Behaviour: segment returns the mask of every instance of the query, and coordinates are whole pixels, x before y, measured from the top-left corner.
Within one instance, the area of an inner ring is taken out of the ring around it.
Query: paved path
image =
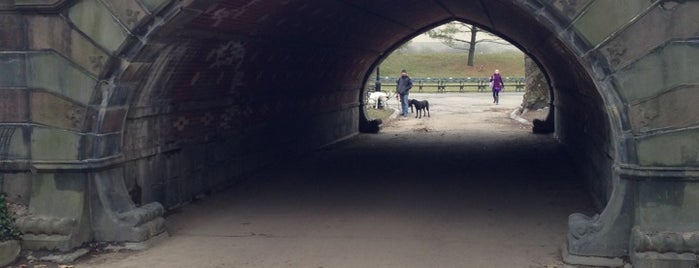
[[[476,96],[460,96],[461,100],[439,96],[414,94],[429,99],[433,103],[432,116],[427,119],[410,118],[388,122],[381,133],[361,135],[355,138],[265,170],[234,187],[187,206],[168,218],[169,238],[144,251],[106,254],[80,261],[75,267],[407,267],[562,267],[558,250],[565,240],[567,215],[574,212],[592,213],[590,202],[574,171],[551,136],[534,135],[506,116],[521,98],[509,104],[506,96],[498,106],[478,101]],[[457,107],[468,107],[461,113]]]

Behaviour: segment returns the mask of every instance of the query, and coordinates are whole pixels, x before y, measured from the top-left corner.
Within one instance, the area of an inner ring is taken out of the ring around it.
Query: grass
[[[393,53],[386,58],[380,65],[380,75],[383,77],[387,76],[391,77],[395,77],[399,76],[401,69],[406,69],[411,77],[415,78],[438,77],[442,77],[446,78],[451,77],[457,78],[468,77],[489,77],[495,69],[499,69],[502,75],[506,77],[524,77],[524,54],[520,52],[508,52],[493,54],[477,54],[475,58],[474,67],[467,66],[467,52],[459,53],[450,52],[448,53]]]

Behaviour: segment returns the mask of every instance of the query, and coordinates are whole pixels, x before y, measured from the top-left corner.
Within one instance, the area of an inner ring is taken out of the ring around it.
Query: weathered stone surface
[[[154,12],[164,4],[172,1],[170,0],[142,0],[139,2],[143,3],[150,12]],[[117,1],[119,0],[115,0],[113,1]]]
[[[627,24],[631,23],[631,20],[649,7],[654,2],[650,1],[624,0],[618,0],[614,1],[595,1],[589,6],[585,12],[574,24],[575,28],[588,40],[592,46],[595,46]]]
[[[27,130],[25,127],[11,126],[4,126],[0,125],[0,160],[21,159],[29,159],[29,141],[28,139],[29,135]]]
[[[112,13],[99,1],[80,1],[71,7],[68,12],[68,16],[75,25],[81,31],[108,51],[108,52],[113,53],[117,51],[129,35],[126,31],[117,21]]]
[[[567,18],[571,20],[577,16],[592,0],[547,0],[541,2],[547,2]]]
[[[0,18],[0,35],[17,35],[15,40],[0,36],[0,92],[1,105],[16,105],[21,111],[0,107],[0,167],[16,172],[8,162],[25,162],[37,172],[31,200],[45,202],[62,198],[76,180],[102,185],[81,194],[92,198],[90,205],[69,202],[70,210],[90,208],[89,212],[38,215],[54,221],[35,219],[31,231],[45,223],[53,225],[25,238],[30,246],[70,247],[71,238],[55,236],[84,231],[106,239],[145,239],[163,228],[159,205],[135,206],[157,201],[169,208],[187,203],[193,196],[226,184],[261,167],[354,135],[359,127],[359,99],[366,76],[394,47],[423,31],[450,19],[472,20],[509,38],[540,62],[548,74],[556,101],[555,133],[581,169],[603,211],[599,217],[572,216],[569,246],[575,257],[599,256],[614,260],[630,257],[628,236],[635,220],[663,231],[676,227],[662,218],[683,218],[683,227],[698,229],[695,223],[699,189],[693,186],[637,186],[634,181],[685,181],[698,164],[697,109],[691,106],[698,82],[696,1],[494,0],[465,5],[459,0],[411,1],[408,6],[398,1],[331,1],[93,0],[72,1],[61,10],[16,11],[15,3],[49,5],[65,1],[30,1],[0,2],[4,14]],[[82,123],[64,115],[73,107],[89,107]],[[621,179],[616,169],[640,166],[649,170],[630,170],[628,178]],[[88,214],[89,224],[66,232],[66,223],[78,223]],[[30,103],[35,104],[22,112],[19,102]],[[50,176],[56,176],[52,187],[45,187]],[[30,116],[36,125],[20,121]],[[667,179],[670,172],[682,175]]]
[[[126,115],[126,109],[122,108],[115,109],[109,109],[101,113],[92,109],[88,113],[87,120],[85,128],[90,130],[91,132],[100,133],[108,133],[121,132],[123,129],[123,125],[124,119]]]
[[[23,25],[22,16],[15,14],[0,14],[0,25],[3,25],[0,28],[0,50],[22,50],[25,46],[25,40],[23,37],[26,35],[23,29]]]
[[[31,192],[31,182],[32,174],[28,172],[24,172],[20,173],[8,173],[2,174],[2,179],[0,187],[0,191],[7,194],[7,200],[16,203],[24,205],[28,205],[29,203]]]
[[[78,160],[78,151],[81,137],[78,133],[64,131],[59,129],[55,129],[36,127],[32,130],[31,149],[31,155],[34,160],[50,160],[54,161],[67,160]]]
[[[124,150],[127,151],[146,150],[161,145],[161,136],[162,127],[160,126],[161,122],[159,118],[153,117],[143,117],[145,118],[134,119],[130,119],[126,124],[124,131],[127,138],[124,142]]]
[[[97,81],[86,73],[74,67],[71,63],[55,54],[51,53],[37,53],[28,55],[28,87],[47,90],[63,96],[84,105],[88,104],[95,88]]]
[[[113,157],[119,154],[122,150],[121,145],[121,133],[109,133],[111,134],[99,135],[84,135],[81,141],[81,152],[84,154],[80,155],[80,159],[100,159],[109,157]]]
[[[679,42],[669,44],[663,48],[653,52],[642,59],[632,64],[615,74],[614,78],[619,85],[619,92],[628,103],[633,103],[662,94],[668,90],[684,85],[691,84],[699,84],[699,76],[696,71],[696,66],[699,66],[699,47],[690,43]]]
[[[11,123],[28,122],[28,102],[27,97],[28,91],[19,89],[0,89],[0,122],[7,122]]]
[[[5,266],[13,263],[19,255],[21,249],[20,244],[18,240],[10,240],[8,241],[0,241],[0,266]]]
[[[70,0],[12,0],[13,4],[9,4],[7,8],[15,8],[31,10],[52,10],[59,7],[63,5]]]
[[[641,253],[635,253],[631,255],[631,259],[634,268],[692,268],[696,267],[697,257],[695,254],[687,253],[683,253],[679,254],[674,252],[668,253],[646,252]]]
[[[675,129],[699,125],[699,107],[696,102],[699,100],[699,86],[680,86],[661,95],[638,103],[630,105],[630,116],[633,130],[635,134],[661,129]]]
[[[31,116],[31,121],[37,123],[60,128],[76,131],[82,130],[82,128],[86,113],[86,107],[66,100],[46,92],[36,91],[31,93],[30,100],[32,113]]]
[[[109,1],[104,1],[105,5],[110,9],[127,29],[132,30],[139,25],[139,23],[144,17],[148,15],[148,12],[142,8],[142,6],[135,0],[107,0]]]
[[[28,19],[29,47],[34,50],[41,50],[52,49],[58,52],[62,55],[81,67],[93,76],[97,77],[104,70],[105,66],[109,60],[109,55],[92,43],[81,34],[76,31],[60,16],[39,16]]]
[[[31,214],[18,220],[18,227],[23,232],[22,248],[29,250],[47,249],[52,250],[68,251],[86,242],[90,235],[89,230],[85,227],[89,226],[86,218],[87,206],[86,198],[87,182],[85,174],[75,173],[52,174],[40,173],[34,175],[32,182],[32,194],[29,206]]]
[[[26,87],[27,83],[26,78],[26,64],[25,55],[20,53],[4,53],[0,55],[0,70],[3,70],[0,73],[0,87]]]
[[[669,1],[655,7],[647,14],[616,36],[607,44],[600,48],[600,52],[608,59],[611,68],[614,70],[624,67],[649,53],[654,49],[663,45],[667,42],[678,39],[685,39],[695,37],[699,31],[696,14],[699,14],[699,2],[693,1],[674,2]]]
[[[549,107],[550,99],[550,89],[546,80],[543,74],[536,63],[528,57],[525,57],[525,66],[526,90],[523,99],[522,109],[535,110]]]
[[[679,131],[660,135],[641,138],[637,139],[637,155],[640,165],[653,166],[699,166],[699,130],[695,129],[689,129],[687,130]]]
[[[666,226],[671,226],[677,224],[690,224],[699,222],[699,215],[692,212],[699,210],[699,183],[666,181],[639,181],[637,191],[638,204],[635,213],[636,218],[635,224],[646,230],[653,231]],[[666,252],[671,251],[675,247],[680,247],[674,252],[687,252],[694,249],[699,254],[699,248],[692,249],[690,246],[685,246],[683,242],[684,238],[680,237],[679,242],[674,245],[663,245],[663,243],[651,243],[649,251],[657,251]],[[665,235],[658,235],[657,238],[662,239],[669,238]],[[666,247],[658,249],[652,247]],[[688,231],[683,228],[677,229]]]

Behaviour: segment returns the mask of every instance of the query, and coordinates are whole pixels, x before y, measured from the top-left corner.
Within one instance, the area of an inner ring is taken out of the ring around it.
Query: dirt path
[[[365,134],[264,171],[234,187],[187,206],[168,218],[168,238],[143,251],[94,254],[77,262],[76,267],[390,267],[562,267],[558,249],[565,240],[567,215],[574,212],[592,213],[590,201],[552,136],[530,135],[530,129],[508,118],[509,113],[521,100],[521,93],[504,96],[500,105],[492,105],[487,95],[442,96],[412,94],[416,98],[425,98],[431,101],[431,117],[424,119],[398,119],[387,122],[380,134]]]

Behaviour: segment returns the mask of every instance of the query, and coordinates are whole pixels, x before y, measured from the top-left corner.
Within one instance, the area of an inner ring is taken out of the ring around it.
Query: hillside
[[[514,52],[505,52],[493,54],[477,54],[475,60],[475,66],[471,67],[467,66],[467,52],[441,52],[437,53],[423,52],[416,52],[406,53],[397,52],[390,55],[380,66],[380,75],[394,77],[399,75],[401,69],[407,69],[410,76],[415,78],[422,77],[489,77],[495,69],[499,69],[502,74],[507,77],[524,77],[524,54],[518,51]]]

